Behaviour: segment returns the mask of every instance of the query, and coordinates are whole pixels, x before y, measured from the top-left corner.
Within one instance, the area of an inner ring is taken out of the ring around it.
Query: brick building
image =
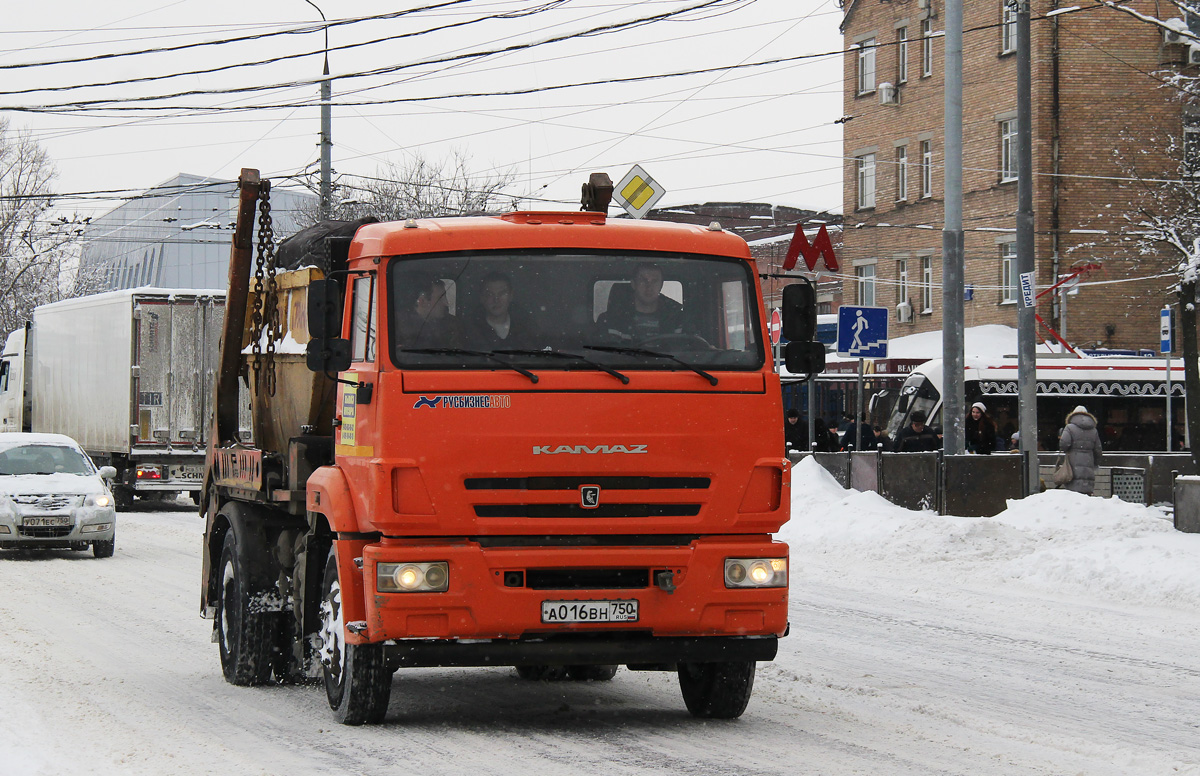
[[[1145,256],[1120,237],[1130,229],[1124,215],[1138,211],[1143,195],[1130,176],[1179,178],[1182,160],[1171,150],[1185,134],[1182,104],[1155,73],[1187,66],[1188,47],[1166,42],[1160,29],[1108,8],[1032,0],[1031,19],[1035,258],[1038,289],[1044,289],[1082,264],[1099,264],[1063,302],[1046,294],[1037,312],[1077,347],[1146,348],[1158,345],[1159,309],[1169,300],[1170,274],[1180,259],[1167,249]],[[842,27],[847,52],[844,64],[844,199],[845,302],[891,307],[894,336],[942,328],[941,252],[943,213],[944,0],[845,0]],[[1016,324],[1018,295],[1015,251],[1017,195],[1016,16],[1004,0],[965,0],[963,27],[963,193],[965,325]],[[1130,3],[1155,16],[1154,0],[1135,0]]]

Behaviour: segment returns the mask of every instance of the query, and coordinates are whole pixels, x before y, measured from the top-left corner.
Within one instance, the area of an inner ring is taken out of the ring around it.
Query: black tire
[[[567,672],[565,666],[535,665],[518,665],[516,669],[518,676],[522,679],[530,681],[557,681],[565,678]]]
[[[330,549],[322,587],[320,641],[319,652],[327,698],[335,719],[342,724],[351,725],[371,724],[381,722],[386,714],[391,694],[392,674],[388,667],[383,647],[379,644],[349,644],[345,642],[340,590],[335,549]]]
[[[226,532],[217,570],[216,627],[223,674],[227,682],[240,686],[258,685],[268,682],[271,672],[271,655],[276,613],[263,610],[260,602],[267,591],[257,589],[247,571],[249,560],[238,545],[234,531],[230,529]]]
[[[611,681],[619,669],[617,665],[573,665],[567,667],[566,672],[568,677],[574,681]]]
[[[95,558],[110,558],[114,556],[115,550],[115,535],[113,539],[96,541],[92,543],[92,550]]]
[[[697,718],[734,719],[742,715],[751,696],[756,665],[755,661],[738,661],[740,662],[681,663],[678,670],[680,687],[688,711]]]

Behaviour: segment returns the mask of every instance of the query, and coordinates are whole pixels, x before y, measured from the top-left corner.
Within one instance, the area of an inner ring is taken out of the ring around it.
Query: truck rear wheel
[[[274,619],[273,612],[264,611],[261,602],[266,591],[255,590],[247,572],[248,560],[239,546],[234,532],[231,528],[226,533],[218,567],[216,613],[216,626],[223,674],[229,683],[241,686],[261,684],[268,681],[271,673],[271,653]]]
[[[732,719],[742,716],[751,696],[756,665],[755,661],[736,661],[738,662],[680,663],[678,670],[680,687],[687,709],[693,716],[701,718]]]
[[[355,725],[381,722],[385,716],[390,698],[392,674],[388,668],[382,644],[348,644],[345,639],[341,592],[336,559],[336,549],[330,549],[322,587],[320,638],[321,645],[319,652],[327,698],[335,718],[342,724]]]

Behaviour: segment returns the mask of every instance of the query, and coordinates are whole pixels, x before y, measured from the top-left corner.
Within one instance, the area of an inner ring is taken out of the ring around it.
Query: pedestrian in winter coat
[[[814,423],[814,451],[819,452],[837,452],[839,446],[837,433],[830,430],[825,422],[823,418],[817,418]]]
[[[1059,448],[1065,455],[1073,470],[1073,479],[1063,487],[1073,491],[1090,495],[1094,492],[1095,477],[1100,464],[1101,442],[1095,417],[1088,412],[1084,406],[1079,405],[1066,417],[1066,425],[1060,436]]]
[[[965,439],[967,452],[986,455],[991,454],[995,450],[997,434],[995,423],[986,411],[986,406],[981,402],[973,403],[965,424]]]
[[[899,452],[910,452],[937,451],[941,445],[941,441],[936,433],[929,427],[925,425],[926,417],[925,413],[919,410],[912,413],[909,426],[901,430],[897,435],[895,449]]]
[[[808,430],[807,423],[803,421],[798,410],[790,409],[786,414],[784,430],[785,434],[785,447],[805,452],[808,448]]]

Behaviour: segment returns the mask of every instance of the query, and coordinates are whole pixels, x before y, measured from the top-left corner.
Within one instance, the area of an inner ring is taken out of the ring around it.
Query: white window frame
[[[1017,136],[1017,119],[1006,119],[999,121],[1000,151],[1000,182],[1006,182],[1018,180]]]
[[[922,66],[921,77],[931,77],[933,73],[933,37],[932,20],[926,19],[921,21],[922,39],[922,57],[921,55]]]
[[[876,38],[870,38],[860,42],[858,50],[858,95],[870,94],[876,90]]]
[[[876,196],[876,160],[873,152],[856,157],[857,179],[857,209],[875,208]]]
[[[897,276],[898,280],[897,287],[897,304],[905,303],[909,301],[909,289],[908,258],[897,259]]]
[[[896,146],[896,201],[907,201],[908,197],[908,162],[907,145]]]
[[[927,198],[932,197],[932,140],[922,140],[920,143],[921,159],[920,166],[921,177],[920,184],[920,198]]]
[[[1001,270],[1000,285],[1000,304],[1016,304],[1018,297],[1018,268],[1016,248],[1014,241],[999,244]]]
[[[1000,27],[1001,37],[1001,54],[1010,54],[1017,51],[1017,12],[1014,4],[1007,0],[1001,0],[1001,23]]]
[[[902,26],[897,29],[897,84],[903,84],[908,82],[908,26]]]
[[[876,292],[876,264],[865,264],[855,267],[856,283],[856,300],[858,305],[871,307],[875,306]]]
[[[933,310],[933,272],[932,270],[933,256],[924,256],[921,258],[922,268],[922,282],[921,286],[922,290],[921,308],[921,314],[930,314]]]

